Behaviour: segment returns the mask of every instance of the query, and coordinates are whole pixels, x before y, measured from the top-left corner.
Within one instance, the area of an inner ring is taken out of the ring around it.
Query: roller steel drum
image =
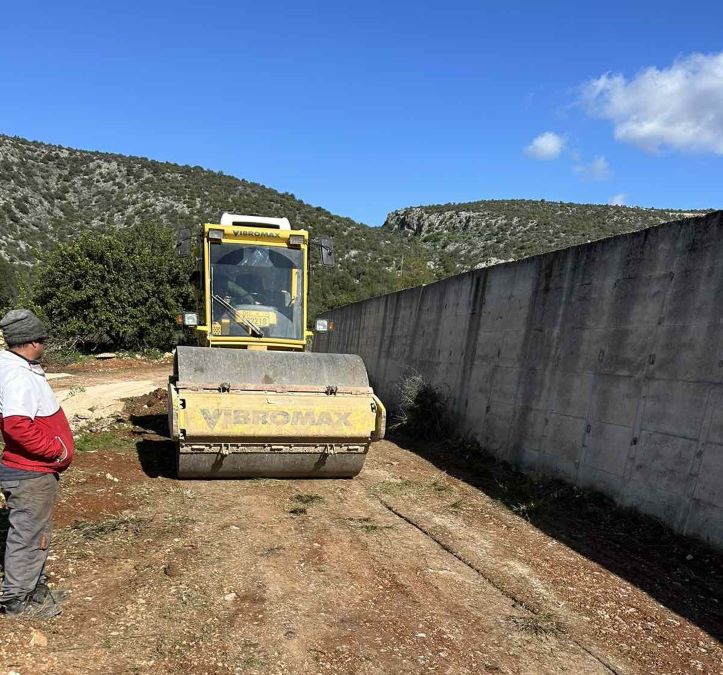
[[[353,477],[362,469],[370,442],[384,437],[385,408],[371,390],[363,361],[357,355],[303,353],[188,347],[178,347],[174,364],[174,374],[169,383],[169,428],[178,445],[178,477],[273,477],[278,478]]]

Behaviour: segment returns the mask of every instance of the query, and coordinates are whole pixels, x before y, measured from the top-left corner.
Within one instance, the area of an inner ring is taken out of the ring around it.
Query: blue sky
[[[635,205],[678,208],[723,207],[723,2],[570,2],[376,1],[189,2],[185,1],[68,2],[5,3],[0,21],[0,132],[78,148],[108,151],[201,166],[259,182],[370,225],[381,225],[388,211],[409,205],[497,198],[525,198],[602,203],[613,200]]]

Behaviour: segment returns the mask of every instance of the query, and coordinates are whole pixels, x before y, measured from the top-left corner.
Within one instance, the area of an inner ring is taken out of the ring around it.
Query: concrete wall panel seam
[[[708,395],[706,400],[705,411],[701,425],[696,453],[691,463],[686,489],[686,494],[688,498],[684,505],[677,524],[677,528],[684,534],[688,534],[692,511],[695,507],[695,502],[694,497],[702,464],[707,442],[713,422],[714,412],[713,400],[714,388],[712,385],[708,391]],[[705,533],[693,533],[701,535]]]

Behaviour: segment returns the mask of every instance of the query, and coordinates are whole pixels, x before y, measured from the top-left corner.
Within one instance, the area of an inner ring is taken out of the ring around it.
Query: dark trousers
[[[4,562],[4,578],[2,588],[2,602],[17,598],[23,598],[33,592],[43,573],[50,546],[53,507],[56,499],[58,484],[58,475],[52,473],[22,480],[0,480],[0,488],[5,496],[9,521]]]

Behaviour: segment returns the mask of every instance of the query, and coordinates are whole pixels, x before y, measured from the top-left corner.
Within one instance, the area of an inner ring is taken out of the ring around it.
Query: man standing
[[[0,428],[5,445],[0,464],[0,484],[9,512],[9,525],[4,562],[4,576],[0,605],[7,616],[32,616],[46,619],[60,613],[61,594],[48,588],[45,580],[44,569],[49,549],[53,507],[55,502],[60,473],[70,465],[74,449],[72,433],[65,415],[47,381],[38,360],[43,353],[47,332],[41,321],[29,310],[21,309],[8,312],[0,322],[8,350],[0,352]]]

